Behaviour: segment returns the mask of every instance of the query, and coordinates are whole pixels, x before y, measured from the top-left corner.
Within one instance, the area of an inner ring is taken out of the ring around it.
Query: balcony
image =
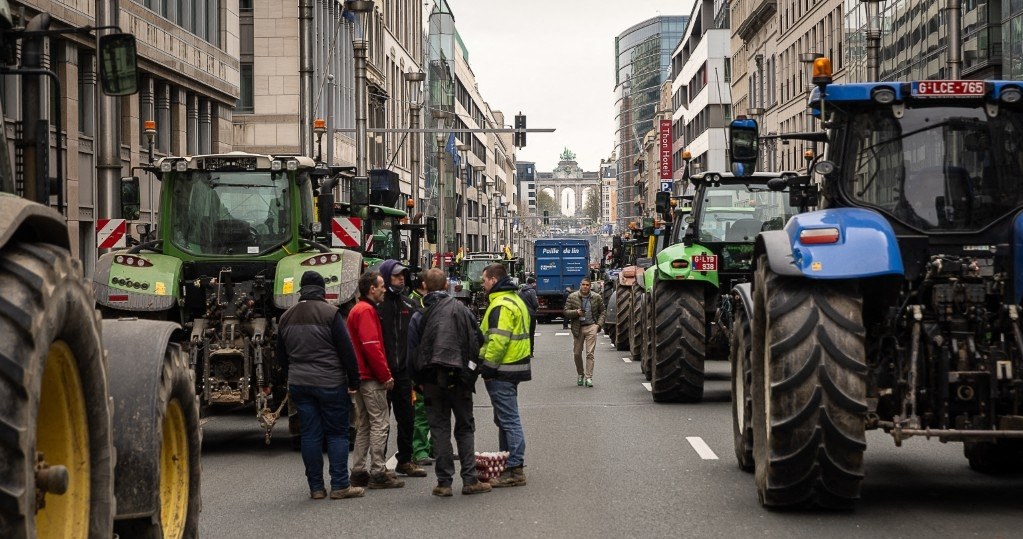
[[[740,37],[744,41],[748,42],[765,23],[769,21],[771,16],[775,14],[777,10],[777,0],[763,0],[750,12],[748,16],[739,23],[736,28],[736,32]]]

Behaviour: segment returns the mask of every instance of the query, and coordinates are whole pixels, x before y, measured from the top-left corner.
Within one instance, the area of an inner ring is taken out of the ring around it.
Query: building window
[[[95,132],[95,104],[96,78],[95,55],[79,50],[79,59],[78,100],[78,120],[79,130],[83,135],[94,136]]]
[[[244,63],[240,65],[240,91],[239,98],[236,105],[236,113],[254,113],[253,74],[253,65],[250,63]]]

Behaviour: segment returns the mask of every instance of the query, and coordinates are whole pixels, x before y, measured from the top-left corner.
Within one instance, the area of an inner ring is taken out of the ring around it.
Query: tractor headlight
[[[1002,102],[1012,104],[1020,102],[1021,98],[1023,98],[1023,93],[1019,88],[1011,87],[1010,88],[1006,88],[1001,91],[1000,98]]]

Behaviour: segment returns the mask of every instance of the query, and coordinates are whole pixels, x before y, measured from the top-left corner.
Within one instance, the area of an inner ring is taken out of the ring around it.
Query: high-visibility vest
[[[531,379],[530,362],[532,353],[529,333],[530,321],[528,308],[514,289],[495,293],[489,296],[489,304],[480,326],[485,338],[479,356],[481,371],[485,378],[496,378],[512,381],[523,381]],[[498,327],[490,327],[491,312],[497,307],[501,307]]]

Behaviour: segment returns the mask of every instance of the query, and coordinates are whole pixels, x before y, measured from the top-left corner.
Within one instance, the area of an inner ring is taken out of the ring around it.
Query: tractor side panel
[[[785,228],[791,247],[791,264],[806,277],[817,279],[842,279],[872,277],[884,275],[900,275],[904,273],[903,264],[895,235],[889,223],[876,212],[859,208],[837,208],[804,213],[792,217]],[[836,243],[807,245],[800,241],[800,235],[803,230],[838,228],[840,237]],[[772,266],[781,261],[773,260],[777,254],[768,250]]]
[[[180,259],[156,253],[132,254],[123,251],[105,254],[98,259],[93,279],[97,303],[103,306],[125,311],[137,311],[156,312],[171,309],[176,303],[179,296],[179,285],[182,273],[182,263]]]

